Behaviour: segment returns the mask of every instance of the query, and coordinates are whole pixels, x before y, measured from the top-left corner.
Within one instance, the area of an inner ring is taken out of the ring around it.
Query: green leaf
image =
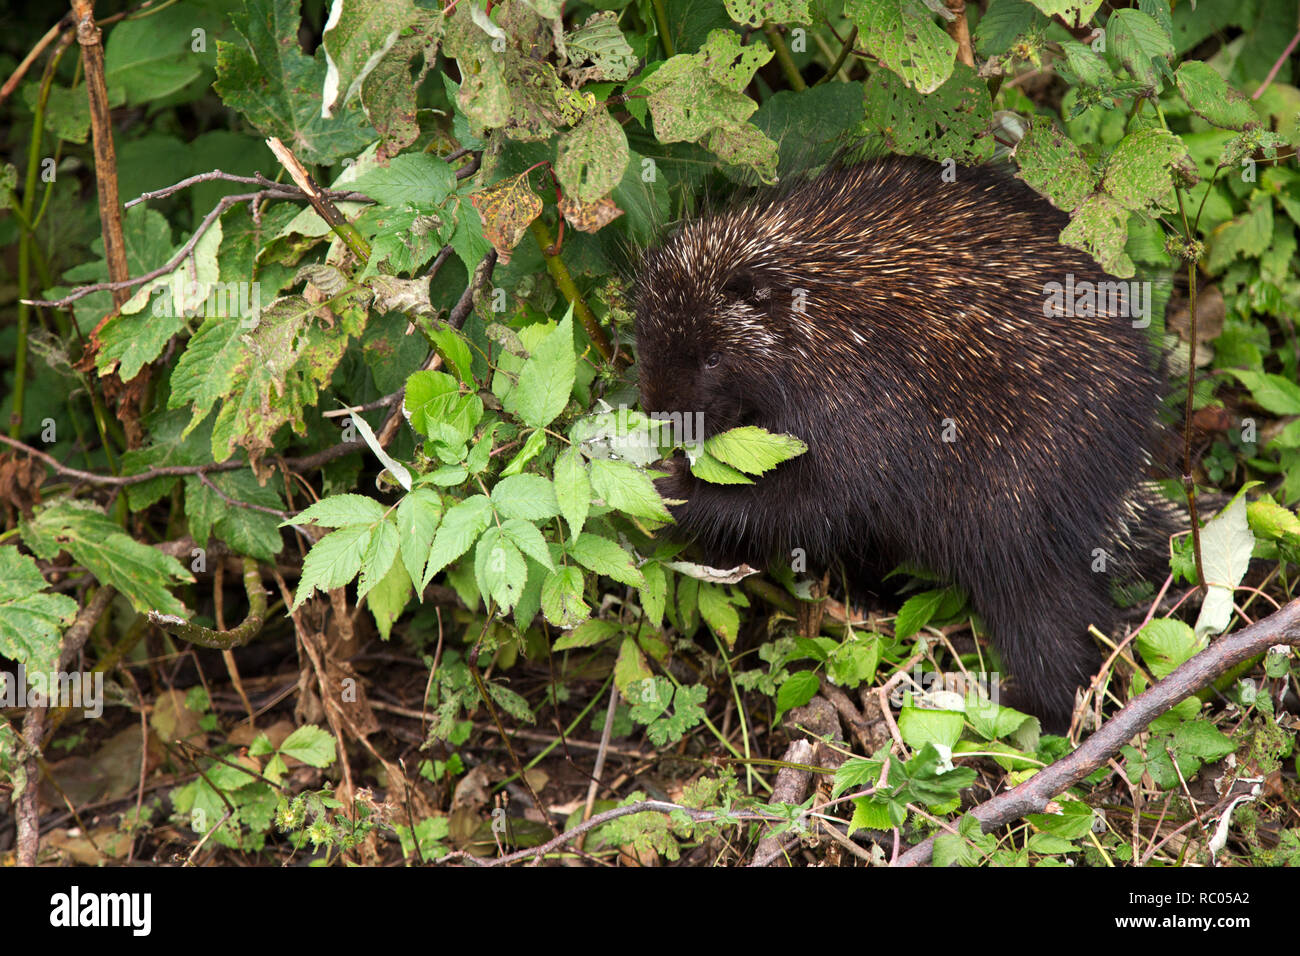
[[[1070,213],[1081,205],[1094,190],[1094,177],[1077,146],[1048,122],[1035,123],[1016,146],[1014,155],[1020,167],[1020,177],[1060,209]]]
[[[1229,87],[1221,75],[1210,64],[1197,60],[1190,60],[1180,65],[1175,74],[1175,79],[1180,93],[1193,112],[1216,127],[1240,130],[1252,125],[1257,125],[1260,121],[1245,96]]]
[[[499,528],[489,527],[483,534],[476,547],[474,568],[480,591],[494,599],[501,614],[508,613],[517,602],[522,592],[527,577],[527,566],[519,549]]]
[[[805,705],[810,701],[819,688],[819,680],[815,671],[800,671],[791,674],[779,687],[777,695],[778,714],[773,723],[779,723],[780,717],[788,710]]]
[[[1128,237],[1127,228],[1130,212],[1109,195],[1104,193],[1093,193],[1074,213],[1069,225],[1061,232],[1060,240],[1063,244],[1090,253],[1107,272],[1119,278],[1134,276],[1135,268],[1133,261],[1125,252]]]
[[[1102,183],[1104,189],[1121,205],[1135,212],[1166,211],[1175,206],[1174,189],[1170,167],[1187,159],[1187,149],[1180,138],[1163,129],[1149,128],[1130,133],[1116,146],[1108,161]]]
[[[1284,376],[1254,370],[1226,369],[1249,390],[1254,401],[1271,414],[1283,416],[1292,415],[1300,415],[1300,385]]]
[[[572,129],[560,135],[555,166],[555,172],[566,195],[577,199],[583,203],[593,203],[604,197],[622,180],[630,157],[627,137],[621,125],[612,118],[605,106],[599,106],[590,112]]]
[[[1107,22],[1106,31],[1109,42],[1109,47],[1137,80],[1149,88],[1156,88],[1158,76],[1154,60],[1168,61],[1174,54],[1173,40],[1150,15],[1134,9],[1120,9],[1113,12]]]
[[[950,750],[956,745],[964,725],[964,714],[960,711],[941,710],[907,706],[901,710],[898,722],[899,730],[904,742],[916,751],[928,744],[942,745]]]
[[[330,733],[314,725],[305,725],[293,731],[280,746],[279,753],[285,756],[292,757],[310,766],[321,768],[332,765],[337,756],[337,748],[335,739]]]
[[[506,397],[505,408],[531,427],[542,428],[550,424],[567,405],[576,375],[576,361],[574,351],[572,323],[572,306],[563,319],[533,350],[520,372],[518,384]]]
[[[424,574],[419,586],[421,591],[437,573],[468,551],[491,521],[491,506],[487,496],[475,495],[455,505],[447,511],[437,532]]]
[[[1088,86],[1101,86],[1110,84],[1115,80],[1104,58],[1095,53],[1090,47],[1073,40],[1064,40],[1061,44],[1069,70],[1073,72],[1079,83]]]
[[[929,93],[939,88],[952,72],[957,50],[957,43],[934,22],[933,15],[919,0],[846,0],[843,13],[861,31],[863,47],[886,67],[922,93]]]
[[[1136,643],[1140,654],[1154,677],[1163,679],[1201,650],[1202,646],[1189,626],[1181,621],[1168,618],[1150,620],[1137,634]]]
[[[739,614],[733,602],[729,600],[726,591],[718,585],[702,582],[699,589],[698,604],[701,618],[725,643],[728,648],[733,648],[739,632]]]
[[[808,0],[723,0],[728,14],[734,21],[744,26],[753,28],[761,26],[766,19],[778,24],[812,23]]]
[[[1175,749],[1190,754],[1204,761],[1214,762],[1236,751],[1235,743],[1208,720],[1193,720],[1180,723],[1173,733]]]
[[[492,503],[500,513],[509,518],[520,518],[532,521],[550,518],[560,513],[554,488],[550,480],[536,474],[521,474],[504,478],[495,485],[491,493]]]
[[[557,639],[552,650],[559,651],[595,646],[621,633],[623,629],[619,623],[601,619],[589,620]]]
[[[411,582],[421,582],[425,564],[432,549],[434,539],[442,514],[442,502],[438,493],[428,488],[416,488],[399,502],[395,517],[400,540],[400,551],[403,563]]]
[[[385,577],[397,558],[400,542],[400,534],[395,523],[391,520],[385,520],[376,524],[363,557],[358,584],[358,601]]]
[[[591,570],[633,587],[641,587],[644,583],[643,576],[633,563],[631,556],[616,543],[606,538],[590,533],[583,533],[569,545],[569,553],[581,564]]]
[[[910,638],[928,624],[949,594],[948,588],[941,588],[918,593],[908,598],[900,609],[895,622],[895,634],[898,639]]]
[[[65,595],[47,592],[45,581],[33,559],[20,553],[16,547],[3,545],[0,549],[0,655],[17,662],[33,673],[50,673],[56,670],[60,654],[62,629],[73,622],[79,610],[77,602]]]
[[[1095,816],[1094,810],[1089,805],[1078,800],[1059,798],[1057,804],[1061,809],[1059,813],[1028,814],[1025,819],[1044,832],[1068,840],[1077,840],[1086,836],[1092,829]]]
[[[40,559],[51,560],[62,550],[66,550],[76,562],[83,565],[103,584],[113,587],[125,596],[136,610],[142,613],[152,610],[179,617],[189,617],[187,608],[169,592],[168,588],[180,582],[193,582],[193,576],[175,559],[130,537],[113,521],[90,505],[68,500],[58,500],[40,510],[29,520],[20,520],[19,527],[23,540]]]
[[[993,111],[986,80],[964,63],[956,63],[946,81],[932,93],[922,93],[908,86],[905,80],[888,70],[876,70],[865,83],[866,124],[893,152],[926,156],[941,162],[951,160],[964,165],[974,165],[989,160],[994,146],[985,132],[993,123]]]
[[[374,499],[359,494],[340,494],[319,500],[291,519],[281,522],[280,526],[317,524],[323,527],[340,527],[353,524],[370,525],[383,519],[386,509]]]
[[[451,167],[439,157],[422,151],[394,156],[386,166],[371,166],[347,184],[348,188],[364,193],[380,204],[400,208],[410,202],[422,206],[440,205],[456,189],[457,183]],[[440,330],[450,333],[452,338],[457,338],[455,331],[445,327]]]
[[[193,475],[184,477],[185,511],[195,542],[206,542],[211,535],[224,541],[236,552],[269,561],[284,548],[276,517],[223,499],[222,494],[232,501],[281,510],[284,503],[273,482],[262,487],[250,470],[210,474],[207,485]]]
[[[570,539],[576,538],[581,532],[587,516],[591,499],[591,485],[581,455],[574,447],[570,446],[557,456],[554,468],[554,487],[560,511],[568,525]]]
[[[366,603],[382,639],[388,640],[391,634],[392,626],[404,611],[412,595],[412,580],[403,563],[394,561],[385,575],[366,595]]]
[[[775,434],[756,426],[742,426],[708,438],[704,444],[705,450],[720,461],[748,474],[761,475],[780,463],[807,452],[807,445],[794,436]]]
[[[690,470],[692,475],[705,481],[716,484],[754,484],[753,480],[746,476],[741,472],[723,463],[702,449],[690,465]]]
[[[301,22],[297,0],[245,0],[242,10],[229,11],[229,23],[238,39],[232,42],[217,40],[217,79],[214,87],[226,105],[242,113],[264,136],[275,136],[291,146],[304,162],[328,164],[359,151],[374,137],[357,103],[351,103],[336,111],[332,118],[323,118],[319,94],[326,80],[325,49],[318,48],[313,59],[304,56],[297,37]]]
[[[296,609],[318,589],[325,592],[344,586],[359,574],[373,535],[372,528],[366,525],[350,525],[338,529],[328,534],[314,545],[305,558],[297,592],[292,610]]]
[[[462,333],[447,326],[440,326],[433,329],[431,336],[439,352],[443,356],[445,363],[455,370],[457,376],[463,384],[474,389],[476,385],[472,370],[472,356],[468,345]]]
[[[539,529],[529,521],[521,519],[512,519],[502,523],[501,532],[522,551],[549,571],[555,569],[549,548]]]
[[[543,582],[541,594],[541,605],[544,616],[549,623],[561,627],[572,627],[589,616],[590,610],[583,599],[584,579],[580,570],[572,566],[563,566],[550,573]]]
[[[655,561],[647,561],[641,569],[645,582],[640,591],[641,605],[648,623],[657,628],[661,626],[666,603],[667,591],[667,583],[666,574],[662,565]]]
[[[644,472],[627,462],[608,459],[593,459],[589,464],[591,486],[597,496],[603,499],[607,505],[630,515],[661,521],[670,521],[671,517],[649,477]]]

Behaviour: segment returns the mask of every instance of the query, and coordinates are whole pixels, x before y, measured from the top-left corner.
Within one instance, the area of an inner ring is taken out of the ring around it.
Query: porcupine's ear
[[[750,269],[741,269],[732,273],[723,285],[723,290],[726,295],[742,300],[756,308],[769,313],[784,293],[784,284],[776,280],[768,273]]]

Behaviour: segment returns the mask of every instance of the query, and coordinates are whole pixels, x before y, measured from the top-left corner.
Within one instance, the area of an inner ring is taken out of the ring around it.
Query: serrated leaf
[[[1107,22],[1106,29],[1109,47],[1137,80],[1150,88],[1156,87],[1158,75],[1152,60],[1159,59],[1167,61],[1175,54],[1172,39],[1148,14],[1132,9],[1120,9],[1113,12]]]
[[[292,610],[296,609],[317,590],[325,592],[342,587],[355,578],[360,571],[369,546],[373,530],[370,525],[347,525],[328,534],[314,545],[305,558],[298,588]]]
[[[358,583],[358,601],[385,577],[396,560],[400,544],[400,534],[394,521],[390,519],[379,522],[375,525],[369,542],[363,557]]]
[[[655,561],[648,561],[641,569],[645,582],[640,591],[642,608],[648,622],[655,627],[661,626],[666,603],[667,591],[667,579],[663,566]]]
[[[512,519],[503,523],[501,529],[503,534],[525,553],[548,571],[554,570],[554,565],[546,541],[538,528],[529,521],[521,519]]]
[[[919,0],[846,0],[843,14],[861,31],[861,42],[868,52],[921,93],[929,93],[939,88],[952,72],[957,50],[957,43],[934,22],[933,15]]]
[[[328,732],[314,725],[305,725],[296,729],[284,740],[279,749],[280,754],[294,758],[310,766],[321,768],[332,765],[337,756],[337,748],[335,738]]]
[[[503,263],[508,262],[513,249],[518,245],[531,222],[541,214],[543,206],[541,199],[532,192],[526,171],[470,195],[471,202],[481,219],[483,236],[496,248]]]
[[[372,524],[384,518],[385,509],[380,503],[366,496],[354,494],[342,494],[331,496],[316,502],[291,519],[281,522],[280,527],[295,525],[309,525],[314,523],[323,527],[339,527],[352,524]]]
[[[1169,618],[1151,620],[1137,633],[1136,644],[1144,662],[1154,677],[1161,680],[1202,649],[1202,645],[1191,628],[1183,622]]]
[[[45,581],[33,559],[20,553],[16,547],[3,545],[0,549],[0,655],[17,662],[33,673],[49,673],[56,670],[60,654],[62,629],[73,622],[78,612],[78,603],[65,595],[47,592]]]
[[[522,554],[513,541],[498,528],[489,526],[476,545],[474,568],[480,590],[495,601],[499,613],[508,613],[518,601],[527,577],[527,566]]]
[[[716,484],[754,484],[753,480],[734,468],[723,463],[702,449],[690,463],[690,470],[692,475],[705,481]]]
[[[644,472],[627,462],[608,459],[593,459],[589,465],[591,489],[609,506],[634,516],[668,522],[671,517],[649,477]]]
[[[779,722],[780,716],[789,710],[807,704],[812,698],[819,688],[819,679],[814,671],[800,671],[789,675],[779,687],[776,700],[778,715],[774,723]]]
[[[368,168],[348,184],[349,188],[366,194],[379,203],[399,208],[408,203],[415,203],[422,207],[440,205],[456,188],[455,173],[441,157],[417,151],[393,157],[386,166],[379,165]]]
[[[639,587],[645,582],[641,572],[634,566],[631,556],[616,543],[606,538],[590,533],[583,533],[569,545],[569,552],[579,563],[591,570],[633,587]]]
[[[1020,177],[1059,209],[1070,212],[1077,208],[1094,190],[1094,178],[1090,168],[1077,147],[1055,127],[1045,123],[1035,123],[1015,147],[1014,155],[1020,167]]]
[[[492,489],[491,500],[495,508],[506,517],[526,519],[531,521],[547,519],[560,513],[553,482],[537,474],[520,474],[503,478]]]
[[[547,621],[558,627],[572,627],[588,617],[590,610],[583,599],[584,579],[580,569],[572,566],[563,566],[550,573],[543,582],[541,594],[541,607]]]
[[[606,107],[599,106],[584,117],[578,125],[560,136],[555,171],[565,195],[582,203],[594,203],[606,196],[623,178],[630,156],[626,134],[621,125],[611,117]]]
[[[152,610],[180,617],[189,617],[188,609],[167,590],[179,582],[193,582],[193,576],[175,559],[133,539],[108,517],[90,506],[62,499],[38,511],[32,519],[19,521],[22,539],[38,557],[49,560],[65,549],[76,562],[83,565],[103,584],[111,586],[127,597],[133,607],[143,613]]]
[[[704,447],[708,453],[723,463],[749,475],[760,475],[781,463],[806,452],[808,446],[795,436],[771,433],[757,426],[741,426],[713,436],[705,440]]]
[[[557,456],[554,468],[554,488],[558,506],[569,528],[570,541],[581,533],[588,513],[591,499],[591,486],[581,454],[571,445]]]
[[[927,625],[947,596],[947,589],[941,588],[918,593],[908,598],[900,609],[895,622],[895,634],[898,639],[905,639],[911,637]]]
[[[435,536],[432,550],[419,586],[422,590],[437,573],[468,551],[491,521],[491,506],[487,496],[476,495],[455,505],[446,512]]]
[[[739,632],[739,614],[735,606],[728,598],[724,589],[716,584],[701,583],[698,596],[698,606],[701,618],[725,643],[728,648],[733,648]]]
[[[1180,139],[1164,129],[1150,128],[1130,133],[1116,146],[1108,161],[1102,183],[1103,188],[1119,203],[1128,209],[1139,212],[1168,210],[1174,203],[1174,187],[1169,167],[1187,158],[1187,148]]]
[[[361,150],[374,136],[357,104],[344,105],[331,119],[322,117],[320,95],[326,80],[325,49],[320,47],[313,58],[304,55],[297,36],[301,23],[298,3],[293,0],[245,0],[243,7],[227,14],[237,40],[217,40],[217,77],[214,87],[226,105],[238,111],[266,136],[275,136],[291,146],[304,162],[328,164]],[[307,91],[316,91],[316,95],[302,95]]]
[[[587,621],[559,638],[553,646],[553,650],[561,651],[594,646],[603,642],[620,633],[623,628],[616,622],[600,619],[594,619]]]
[[[516,415],[526,424],[534,428],[544,428],[556,418],[568,403],[576,375],[576,361],[574,350],[572,320],[572,305],[561,322],[539,342],[525,362],[519,376],[518,384],[507,396],[503,404],[508,412]]]
[[[442,503],[438,494],[430,488],[417,488],[400,501],[394,515],[399,535],[402,562],[412,583],[421,581],[424,567],[432,548],[434,537],[442,516]]]

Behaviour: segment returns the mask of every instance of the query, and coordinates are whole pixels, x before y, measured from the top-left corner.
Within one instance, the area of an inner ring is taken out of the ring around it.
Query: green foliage
[[[1294,5],[1148,2],[1116,10],[1095,0],[993,0],[982,14],[970,3],[977,70],[963,64],[941,18],[922,0],[850,0],[841,7],[739,0],[562,6],[554,2],[340,5],[308,57],[299,38],[317,28],[288,0],[241,0],[223,17],[212,4],[186,2],[106,28],[107,83],[115,117],[121,188],[127,199],[209,170],[277,176],[263,139],[277,136],[329,190],[346,228],[280,192],[228,207],[177,257],[221,196],[256,187],[216,179],[127,210],[122,230],[130,275],[159,271],[117,307],[104,289],[0,336],[32,358],[0,408],[14,414],[14,433],[66,463],[105,474],[146,475],[105,507],[79,484],[50,489],[0,548],[0,652],[33,668],[51,668],[77,604],[47,587],[41,571],[67,558],[138,611],[192,617],[194,575],[153,543],[192,535],[198,558],[215,543],[263,562],[291,560],[286,542],[308,544],[291,610],[335,592],[367,608],[383,638],[398,637],[433,585],[458,599],[428,696],[430,738],[459,745],[488,706],[516,723],[534,721],[540,700],[510,673],[520,656],[555,667],[559,686],[591,665],[614,678],[622,722],[662,747],[716,730],[707,715],[734,696],[739,721],[780,720],[828,684],[856,691],[891,677],[925,633],[970,618],[962,593],[944,585],[910,593],[889,628],[824,623],[806,633],[753,599],[756,590],[689,561],[660,533],[672,519],[654,484],[662,448],[634,403],[635,377],[614,357],[629,354],[628,253],[733,184],[785,181],[850,145],[946,160],[1003,163],[1064,213],[1061,242],[1086,251],[1117,277],[1154,281],[1152,342],[1179,357],[1191,332],[1164,309],[1174,272],[1198,278],[1201,375],[1194,411],[1223,413],[1195,478],[1239,494],[1200,533],[1209,594],[1196,625],[1156,617],[1140,631],[1130,694],[1168,673],[1233,623],[1250,558],[1274,562],[1278,590],[1292,593],[1300,546],[1300,361],[1295,330],[1300,317],[1300,174],[1289,161],[1300,142],[1300,91],[1282,51],[1294,30]],[[887,786],[855,801],[852,829],[920,826],[907,804],[950,814],[974,774],[950,763],[976,753],[1017,774],[1060,756],[1032,719],[995,703],[916,687],[902,700],[897,727],[910,754],[892,755]],[[261,770],[218,762],[172,793],[178,817],[212,839],[240,850],[260,847],[274,817],[298,844],[348,851],[379,822],[339,818],[332,794],[279,795],[288,757],[322,768],[333,759],[330,735],[305,726],[278,747],[253,745]],[[89,189],[61,165],[58,176],[23,183],[13,166],[2,172],[3,242],[20,242],[23,297],[55,297],[110,274]],[[1166,789],[1236,749],[1276,762],[1282,749],[1262,730],[1224,734],[1192,698],[1125,751],[1125,773]],[[45,137],[38,155],[68,155],[89,168],[87,97],[69,57],[40,91],[38,70],[12,99],[13,128]],[[1011,847],[964,818],[935,847],[940,862],[1051,860],[1089,845],[1093,810],[1070,799]],[[708,482],[751,484],[806,450],[802,438],[740,426],[687,450],[692,474]],[[674,855],[688,828],[647,814],[601,828],[611,844]],[[443,854],[445,820],[397,827],[406,854]],[[885,757],[843,766],[836,789],[878,785]],[[327,458],[306,499],[275,462]],[[796,608],[807,611],[808,582],[787,570],[773,573]],[[1224,693],[1263,714],[1271,696],[1240,680]],[[0,770],[18,780],[15,737],[0,720]],[[126,389],[140,409],[117,422],[105,399]],[[1176,541],[1173,566],[1183,584],[1194,579],[1188,544]],[[1261,680],[1294,681],[1294,666],[1274,657]],[[457,773],[455,754],[428,767],[436,781]],[[735,656],[745,634],[759,634],[757,660]],[[376,440],[400,390],[396,435]],[[496,667],[480,690],[468,661]],[[216,41],[185,56],[197,27]],[[474,284],[489,251],[498,256],[490,278]],[[700,675],[682,683],[676,654]]]

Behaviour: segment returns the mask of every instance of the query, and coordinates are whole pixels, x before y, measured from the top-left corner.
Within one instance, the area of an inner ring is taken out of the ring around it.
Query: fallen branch
[[[1220,639],[1133,700],[1067,757],[1044,769],[1019,786],[993,798],[971,811],[986,833],[1030,813],[1043,812],[1049,801],[1096,770],[1158,717],[1244,661],[1263,653],[1276,644],[1300,645],[1300,598],[1263,620]],[[934,836],[908,850],[893,866],[922,866],[932,859]]]

